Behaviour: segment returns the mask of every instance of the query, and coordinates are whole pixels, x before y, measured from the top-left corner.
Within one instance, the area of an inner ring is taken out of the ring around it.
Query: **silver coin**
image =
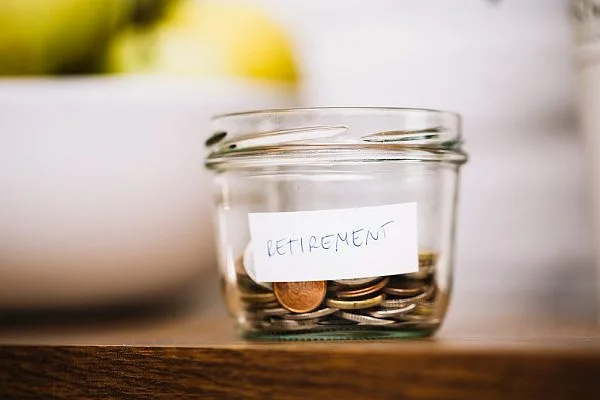
[[[288,313],[287,315],[283,315],[282,318],[289,320],[303,320],[320,318],[334,313],[339,310],[336,308],[323,308],[316,311],[306,313],[296,314]]]
[[[431,286],[426,292],[416,296],[408,298],[396,299],[385,299],[380,303],[381,307],[388,308],[399,308],[407,306],[410,304],[414,304],[422,302],[430,299],[433,294],[435,290],[435,286]]]
[[[334,280],[333,282],[340,285],[349,286],[360,286],[368,284],[377,280],[381,279],[380,275],[373,277],[362,278],[350,279],[346,279]]]
[[[339,311],[334,314],[341,318],[356,322],[360,325],[387,325],[395,323],[397,321],[371,317],[369,316],[351,313],[343,311]]]
[[[328,316],[330,317],[324,318],[322,319],[317,322],[318,325],[326,326],[349,325],[357,325],[357,322],[333,316]]]
[[[260,324],[261,328],[266,331],[295,331],[314,329],[317,325],[315,320],[295,321],[289,320],[273,319],[269,321],[265,321]]]
[[[259,310],[257,310],[253,312],[253,316],[261,318],[263,317],[274,316],[284,316],[290,313],[288,310],[281,307],[276,307],[278,308],[270,308]]]
[[[380,318],[394,317],[402,315],[414,310],[417,305],[413,303],[401,308],[393,309],[388,309],[372,311],[366,311],[365,313],[373,317]]]

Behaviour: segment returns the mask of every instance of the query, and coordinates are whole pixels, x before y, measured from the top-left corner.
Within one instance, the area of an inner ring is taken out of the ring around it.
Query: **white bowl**
[[[209,119],[212,114],[247,109],[294,106],[293,92],[287,87],[229,80],[213,81],[161,80],[142,78],[88,78],[84,79],[33,79],[0,81],[0,308],[99,304],[163,292],[198,276],[199,270],[215,265],[212,235],[212,178],[203,166],[205,140],[210,134]]]

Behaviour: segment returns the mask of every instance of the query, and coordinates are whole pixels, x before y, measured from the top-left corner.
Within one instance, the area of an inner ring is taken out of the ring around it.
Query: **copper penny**
[[[380,291],[389,282],[389,278],[387,277],[370,286],[358,289],[350,290],[338,291],[335,295],[339,298],[352,298],[365,296]]]
[[[303,282],[277,282],[273,283],[273,287],[275,296],[281,305],[288,310],[297,313],[304,313],[312,311],[319,307],[325,298],[327,286],[325,281],[307,281]]]

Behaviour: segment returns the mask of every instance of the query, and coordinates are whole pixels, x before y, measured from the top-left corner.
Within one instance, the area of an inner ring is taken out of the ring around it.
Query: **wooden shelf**
[[[22,333],[24,329],[3,332],[0,337],[0,380],[0,398],[48,397],[75,398],[172,398],[185,397],[262,399],[267,398],[305,398],[436,399],[444,398],[481,399],[600,398],[600,335],[593,329],[563,331],[526,328],[515,330],[459,326],[444,328],[435,339],[409,341],[352,342],[248,343],[237,338],[229,320],[221,316],[208,317],[193,314],[183,318],[168,319],[148,326],[130,326],[69,332],[47,329]]]
[[[510,288],[505,288],[494,298],[490,292],[473,302],[474,295],[457,293],[444,326],[435,338],[409,341],[252,343],[243,341],[234,332],[232,320],[225,315],[218,292],[218,277],[203,278],[203,287],[192,292],[202,294],[185,306],[170,306],[153,313],[128,310],[96,315],[86,310],[73,314],[31,316],[16,321],[0,317],[0,399],[43,398],[193,398],[286,399],[355,398],[378,399],[600,399],[600,332],[596,322],[597,308],[594,298],[572,304],[572,295],[551,304],[530,300],[532,291],[506,296]]]

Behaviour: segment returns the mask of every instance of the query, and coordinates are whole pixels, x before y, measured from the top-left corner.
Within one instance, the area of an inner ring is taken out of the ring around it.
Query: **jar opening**
[[[264,162],[271,164],[331,162],[403,160],[465,162],[467,157],[461,150],[460,117],[457,113],[425,109],[395,108],[303,108],[255,111],[221,115],[213,118],[213,133],[206,142],[209,152],[205,165],[212,168],[230,162],[253,164]]]

